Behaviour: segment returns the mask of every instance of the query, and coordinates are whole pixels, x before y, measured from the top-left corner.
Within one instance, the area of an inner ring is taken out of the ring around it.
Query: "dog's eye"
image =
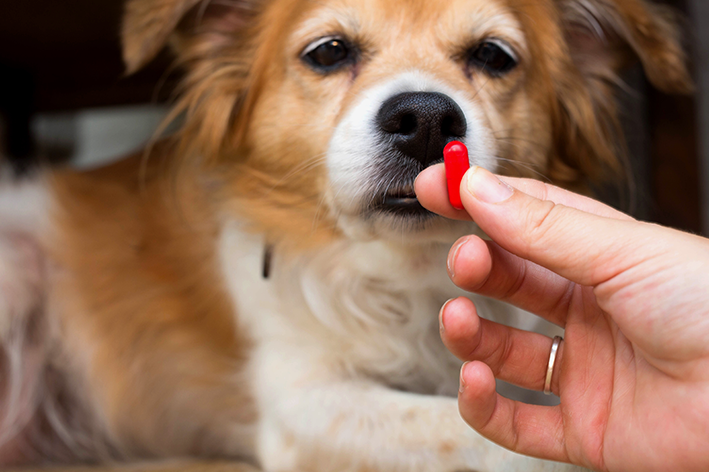
[[[517,64],[517,60],[502,45],[492,41],[486,41],[473,48],[470,58],[470,62],[476,67],[485,71],[494,76],[500,76],[513,69]]]
[[[338,68],[350,61],[352,57],[351,48],[342,39],[334,38],[327,38],[313,44],[307,48],[302,57],[308,63],[315,69],[324,72],[328,72]]]

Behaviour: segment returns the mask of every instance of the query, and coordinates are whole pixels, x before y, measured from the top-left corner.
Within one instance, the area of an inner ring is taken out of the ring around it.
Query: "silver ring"
[[[547,368],[545,381],[543,393],[546,395],[551,395],[551,385],[554,368],[559,346],[563,340],[563,338],[559,336],[554,336],[552,344]]]

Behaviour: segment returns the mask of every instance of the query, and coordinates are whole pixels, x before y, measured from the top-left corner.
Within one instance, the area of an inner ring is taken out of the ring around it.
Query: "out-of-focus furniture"
[[[123,0],[24,0],[0,2],[0,113],[5,124],[5,152],[19,164],[35,155],[30,123],[34,114],[91,108],[162,101],[169,95],[172,81],[168,80],[158,88],[171,60],[165,54],[144,70],[131,77],[124,77],[120,50],[119,31]]]

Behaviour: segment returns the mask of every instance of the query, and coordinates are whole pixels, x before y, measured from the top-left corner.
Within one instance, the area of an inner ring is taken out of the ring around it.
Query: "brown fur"
[[[43,241],[55,271],[50,296],[60,319],[60,338],[83,401],[105,426],[105,434],[120,458],[202,455],[252,456],[255,409],[251,395],[240,380],[251,342],[235,325],[232,304],[224,288],[216,253],[216,240],[223,215],[240,218],[286,253],[297,253],[342,237],[321,202],[326,177],[321,159],[333,128],[361,91],[393,73],[414,65],[485,104],[503,156],[510,160],[503,170],[521,175],[542,174],[567,187],[579,188],[619,171],[617,157],[622,147],[613,96],[616,74],[630,57],[638,56],[654,84],[666,91],[688,91],[690,85],[673,18],[667,11],[639,0],[595,0],[610,47],[604,47],[572,13],[572,0],[500,0],[500,5],[510,9],[522,26],[528,50],[522,55],[520,67],[500,80],[488,80],[465,67],[461,54],[470,40],[464,12],[485,1],[365,0],[274,0],[267,2],[240,0],[218,5],[192,0],[130,0],[122,30],[129,73],[141,68],[170,41],[186,74],[173,118],[184,114],[185,123],[178,135],[157,147],[146,162],[140,155],[108,168],[85,173],[59,172],[50,177],[55,201],[52,232]],[[360,14],[360,29],[347,25],[319,25],[319,32],[332,27],[361,39],[371,53],[359,68],[324,78],[305,69],[297,55],[310,38],[299,30],[302,20],[320,14],[323,5],[349,5]],[[243,431],[233,431],[233,424],[243,425]]]
[[[207,455],[233,446],[221,444],[220,439],[232,435],[225,429],[235,424],[249,425],[253,420],[248,391],[239,387],[239,378],[234,376],[243,360],[249,341],[239,337],[232,321],[231,304],[223,290],[214,253],[217,230],[214,204],[192,186],[180,186],[180,193],[174,193],[168,176],[159,172],[166,163],[157,151],[146,174],[138,173],[139,156],[104,169],[80,174],[58,173],[53,180],[60,210],[56,216],[61,230],[53,236],[51,258],[62,270],[53,291],[66,307],[62,335],[73,359],[90,361],[76,368],[88,373],[86,391],[91,392],[90,401],[110,426],[109,435],[117,440],[120,452],[130,456],[189,454]],[[214,411],[222,411],[223,428],[214,422]],[[190,411],[189,418],[184,418],[182,411]]]

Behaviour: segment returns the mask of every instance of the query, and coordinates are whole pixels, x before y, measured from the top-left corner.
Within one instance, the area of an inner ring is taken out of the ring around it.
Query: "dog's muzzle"
[[[467,125],[464,113],[454,100],[444,94],[435,92],[407,92],[393,96],[384,102],[375,118],[384,145],[388,149],[391,160],[395,162],[395,170],[388,165],[389,173],[398,173],[399,177],[398,181],[393,177],[394,182],[379,203],[380,209],[400,213],[425,213],[413,191],[413,180],[417,174],[427,167],[443,160],[443,150],[450,141],[464,138],[467,131]]]

